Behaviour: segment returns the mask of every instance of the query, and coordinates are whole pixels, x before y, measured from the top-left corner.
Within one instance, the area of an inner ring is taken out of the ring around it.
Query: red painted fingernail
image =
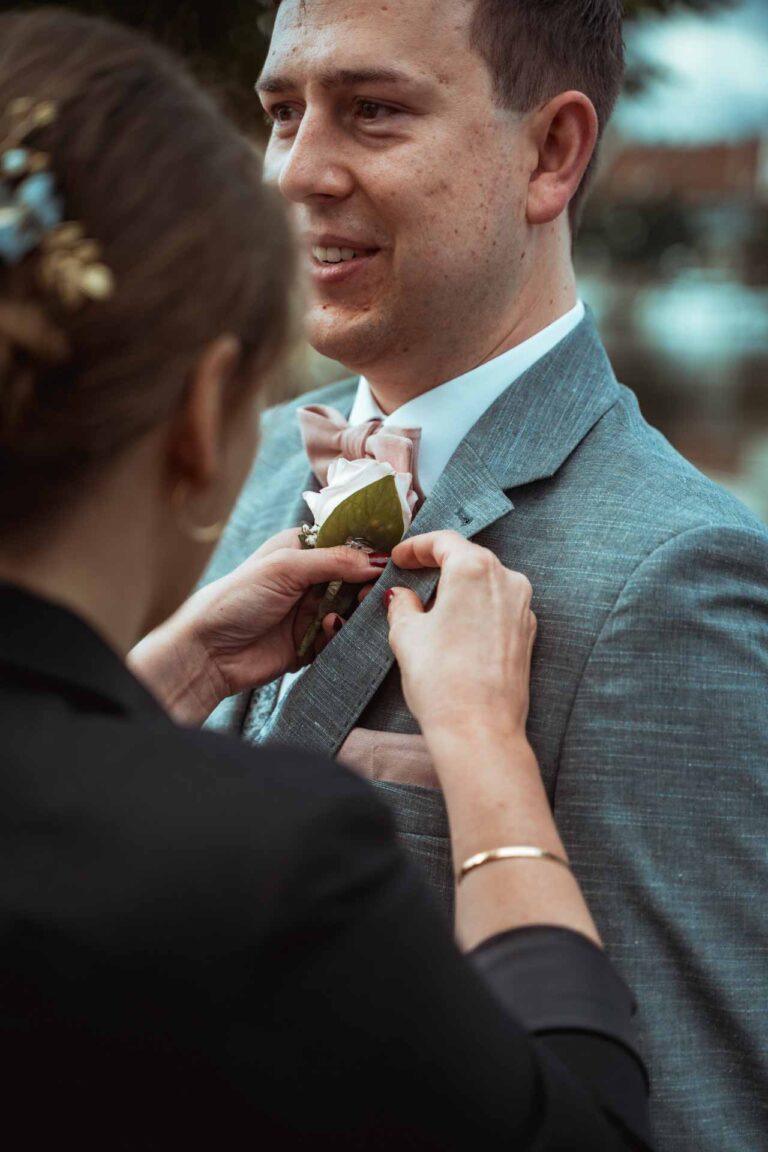
[[[368,560],[371,566],[382,569],[386,567],[389,562],[390,556],[386,553],[381,553],[377,552],[369,555]]]
[[[388,610],[394,598],[395,594],[395,589],[388,589],[385,593],[383,599],[385,610]]]
[[[332,628],[334,634],[340,632],[344,625],[344,620],[339,614],[334,617]]]

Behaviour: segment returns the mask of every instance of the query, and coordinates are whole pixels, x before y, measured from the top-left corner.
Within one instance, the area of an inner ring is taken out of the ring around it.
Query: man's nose
[[[302,203],[317,197],[325,199],[343,199],[350,194],[354,185],[354,178],[335,134],[323,128],[321,124],[306,113],[296,134],[285,153],[268,158],[267,170],[268,178],[275,179],[282,194],[290,201]]]

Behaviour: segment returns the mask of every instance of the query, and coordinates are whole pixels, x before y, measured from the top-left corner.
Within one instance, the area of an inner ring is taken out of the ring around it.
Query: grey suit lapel
[[[618,387],[590,316],[576,330],[505,392],[484,415],[460,445],[432,493],[414,521],[409,535],[451,527],[469,539],[514,511],[506,491],[553,475],[597,421],[618,400]],[[384,592],[391,586],[411,586],[425,602],[433,593],[439,575],[434,570],[411,574],[390,566],[351,620],[292,689],[261,733],[262,742],[289,744],[333,756],[381,684],[393,663],[382,600]]]
[[[619,387],[591,315],[588,311],[586,317],[573,332],[512,385],[472,428],[467,438],[473,445],[497,483],[507,490],[553,476],[597,422],[619,399]]]

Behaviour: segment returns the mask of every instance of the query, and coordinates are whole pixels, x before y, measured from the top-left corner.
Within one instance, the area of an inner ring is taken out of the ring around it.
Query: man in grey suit
[[[655,1125],[663,1152],[753,1152],[767,1148],[768,1020],[768,848],[768,535],[749,513],[686,463],[642,418],[633,395],[617,383],[590,316],[579,303],[570,255],[573,226],[601,133],[620,88],[623,62],[619,0],[392,0],[369,6],[354,0],[284,0],[258,92],[273,124],[266,169],[295,207],[313,287],[308,319],[311,342],[357,375],[301,401],[333,406],[354,425],[421,427],[418,474],[425,497],[411,532],[453,527],[531,578],[539,621],[529,731],[565,843],[611,955],[637,993],[645,1052],[654,1077]],[[388,643],[382,596],[387,587],[408,584],[426,600],[436,585],[435,573],[399,573],[390,565],[376,588],[308,671],[295,682],[230,699],[211,721],[252,741],[286,742],[338,756],[374,781],[394,813],[402,838],[447,906],[453,889],[446,813],[424,743],[405,705]],[[293,403],[267,413],[260,456],[209,575],[226,573],[275,532],[308,519],[300,492],[313,485]]]

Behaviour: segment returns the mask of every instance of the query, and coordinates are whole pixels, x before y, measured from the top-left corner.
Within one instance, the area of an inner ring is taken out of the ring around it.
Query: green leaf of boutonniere
[[[375,550],[389,553],[401,540],[404,533],[404,520],[394,476],[386,476],[355,493],[342,502],[324,522],[317,535],[317,546],[322,548],[343,545],[350,539],[364,540]]]

